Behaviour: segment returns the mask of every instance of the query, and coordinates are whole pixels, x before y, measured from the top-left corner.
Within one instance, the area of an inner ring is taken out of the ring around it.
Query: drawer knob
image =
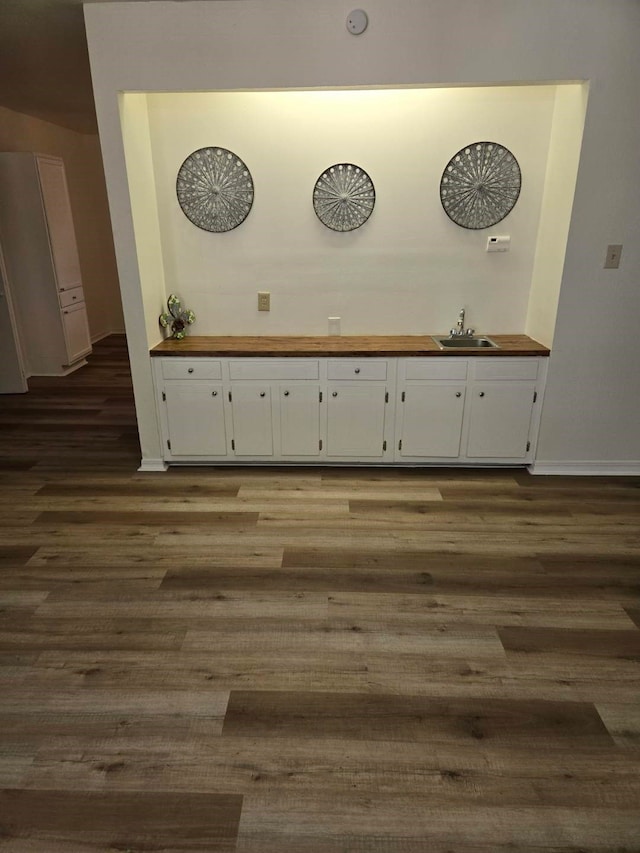
[[[217,396],[218,392],[214,390],[213,392],[212,390],[212,396],[215,397]]]
[[[265,393],[267,393],[263,391],[261,392],[260,393],[260,397],[265,397]]]
[[[194,368],[190,367],[189,369],[188,367],[188,373],[191,374],[194,372]]]
[[[332,392],[332,396],[335,397],[339,396],[337,391],[333,391],[335,392]]]
[[[288,391],[284,391],[284,396],[287,397],[288,397],[290,392],[287,390]]]
[[[355,368],[355,373],[358,374],[360,373],[360,368],[358,367],[359,368]]]
[[[480,393],[479,391],[479,396],[482,397],[486,396],[485,395],[485,392],[481,391]]]
[[[457,392],[456,392],[455,396],[458,398],[462,397],[461,396],[461,392],[459,391]]]

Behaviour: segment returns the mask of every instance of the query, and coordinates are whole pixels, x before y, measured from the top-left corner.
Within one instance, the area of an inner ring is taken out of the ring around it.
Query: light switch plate
[[[620,264],[620,260],[623,246],[620,244],[608,244],[604,267],[606,269],[618,269]]]

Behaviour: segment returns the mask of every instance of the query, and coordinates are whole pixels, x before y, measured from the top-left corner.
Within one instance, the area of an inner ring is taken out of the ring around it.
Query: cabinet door
[[[459,456],[464,412],[465,386],[461,384],[438,383],[429,385],[412,385],[405,389],[400,402],[402,418],[400,457],[441,457],[454,458]]]
[[[227,448],[222,385],[198,382],[175,382],[165,384],[164,393],[170,450],[172,457],[221,457],[227,455]]]
[[[58,289],[65,290],[78,286],[82,283],[71,209],[66,180],[64,165],[58,158],[36,157],[36,159],[52,253],[55,267]]]
[[[231,389],[231,402],[233,422],[233,433],[234,447],[236,456],[273,456],[273,436],[271,402],[271,389],[269,385],[246,385],[233,385]]]
[[[483,458],[503,458],[522,459],[526,457],[535,388],[532,383],[497,382],[475,383],[469,391],[471,395],[470,418],[467,452],[468,457]]]
[[[385,410],[386,387],[381,385],[337,383],[329,386],[327,405],[327,455],[338,457],[357,457],[382,458],[384,451]]]
[[[91,352],[92,348],[85,306],[82,302],[80,305],[75,305],[62,309],[64,335],[67,352],[68,365]]]
[[[279,390],[281,456],[318,456],[320,452],[320,389],[318,385],[291,385],[281,386]]]

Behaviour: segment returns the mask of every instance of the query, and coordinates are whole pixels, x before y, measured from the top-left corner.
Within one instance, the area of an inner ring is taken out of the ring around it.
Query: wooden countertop
[[[150,352],[151,356],[205,357],[209,356],[226,357],[230,356],[297,357],[323,356],[344,357],[462,356],[498,357],[503,356],[549,356],[549,349],[525,335],[495,335],[488,335],[500,348],[441,350],[430,336],[284,336],[190,336],[179,341],[168,339],[155,346]]]

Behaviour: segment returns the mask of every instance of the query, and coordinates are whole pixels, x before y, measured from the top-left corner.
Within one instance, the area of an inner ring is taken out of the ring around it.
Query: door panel
[[[288,385],[280,387],[280,430],[281,452],[283,456],[318,456],[320,452],[320,404],[319,399],[320,389],[318,385]]]
[[[402,424],[400,456],[423,457],[443,457],[454,458],[459,456],[461,439],[465,394],[465,385],[438,384],[436,385],[411,385],[404,390],[405,400],[399,404],[402,406]]]
[[[386,389],[383,385],[339,383],[329,386],[327,405],[328,409],[327,456],[381,458],[384,452],[383,448],[385,421],[385,401]]]
[[[166,409],[169,437],[171,444],[170,452],[173,457],[214,456],[227,456],[227,449],[222,386],[206,383],[185,382],[185,383],[174,382],[165,384]]]

